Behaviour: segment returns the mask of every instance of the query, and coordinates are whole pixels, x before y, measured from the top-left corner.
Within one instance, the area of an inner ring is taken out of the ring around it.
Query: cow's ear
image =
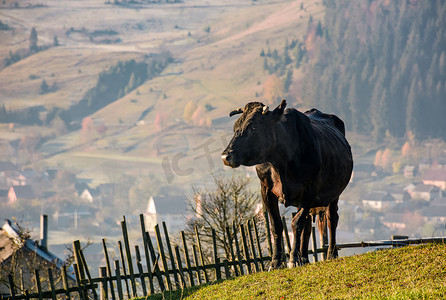
[[[275,121],[279,121],[281,118],[283,114],[287,104],[285,99],[283,99],[279,106],[275,108],[272,113],[272,116]]]

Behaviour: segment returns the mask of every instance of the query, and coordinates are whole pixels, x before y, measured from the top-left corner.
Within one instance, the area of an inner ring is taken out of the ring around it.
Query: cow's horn
[[[262,114],[267,114],[265,113],[269,112],[269,107],[265,105],[266,106],[263,106]]]
[[[240,109],[234,110],[231,112],[230,112],[229,116],[232,117],[234,115],[238,114],[243,113],[243,109],[242,108],[238,108]]]

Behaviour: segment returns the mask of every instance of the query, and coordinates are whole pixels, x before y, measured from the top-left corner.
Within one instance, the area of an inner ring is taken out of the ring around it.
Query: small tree
[[[38,35],[36,30],[35,27],[33,27],[30,34],[29,43],[29,50],[32,52],[36,52],[38,49],[38,44],[37,46],[38,40]]]
[[[49,92],[50,90],[50,89],[46,81],[47,80],[43,80],[40,86],[40,92],[38,93],[42,94],[45,94]]]
[[[210,254],[213,248],[212,233],[212,229],[216,231],[217,245],[225,250],[226,257],[230,258],[230,248],[226,231],[226,227],[230,227],[231,235],[233,235],[232,229],[233,223],[238,230],[240,224],[244,224],[249,220],[256,216],[256,209],[260,201],[258,193],[255,193],[249,190],[250,179],[244,176],[235,174],[231,177],[224,177],[221,175],[213,175],[213,183],[212,187],[206,186],[200,189],[193,187],[193,199],[189,199],[189,210],[195,214],[195,217],[186,222],[185,234],[191,239],[195,239],[195,226],[199,229],[201,243],[204,251]],[[264,233],[263,226],[257,226],[260,230],[261,240],[264,240]],[[230,242],[232,245],[232,237],[230,237]]]

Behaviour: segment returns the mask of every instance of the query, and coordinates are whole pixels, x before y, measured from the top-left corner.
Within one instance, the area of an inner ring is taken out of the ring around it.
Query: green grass
[[[399,299],[446,299],[446,244],[426,244],[428,245],[415,246],[379,251],[308,265],[304,267],[265,272],[244,276],[182,291],[154,295],[146,299],[271,299]]]

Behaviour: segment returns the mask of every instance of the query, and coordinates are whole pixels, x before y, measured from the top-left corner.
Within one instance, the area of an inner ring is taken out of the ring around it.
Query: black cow
[[[230,116],[242,113],[241,117],[234,123],[234,135],[221,157],[225,165],[235,168],[241,165],[250,166],[256,165],[256,170],[261,183],[261,193],[264,206],[269,213],[274,240],[272,264],[271,268],[279,268],[282,263],[282,235],[283,227],[279,212],[278,201],[287,206],[294,206],[298,208],[298,212],[292,220],[294,239],[289,265],[308,263],[308,240],[311,223],[310,212],[320,207],[326,207],[325,213],[330,233],[328,258],[337,257],[336,240],[336,229],[339,217],[337,212],[339,197],[349,182],[353,166],[351,148],[345,137],[345,130],[343,121],[334,115],[325,114],[315,109],[302,113],[293,108],[285,109],[287,101],[283,100],[279,106],[272,111],[260,102],[247,103],[245,107],[231,112]]]

